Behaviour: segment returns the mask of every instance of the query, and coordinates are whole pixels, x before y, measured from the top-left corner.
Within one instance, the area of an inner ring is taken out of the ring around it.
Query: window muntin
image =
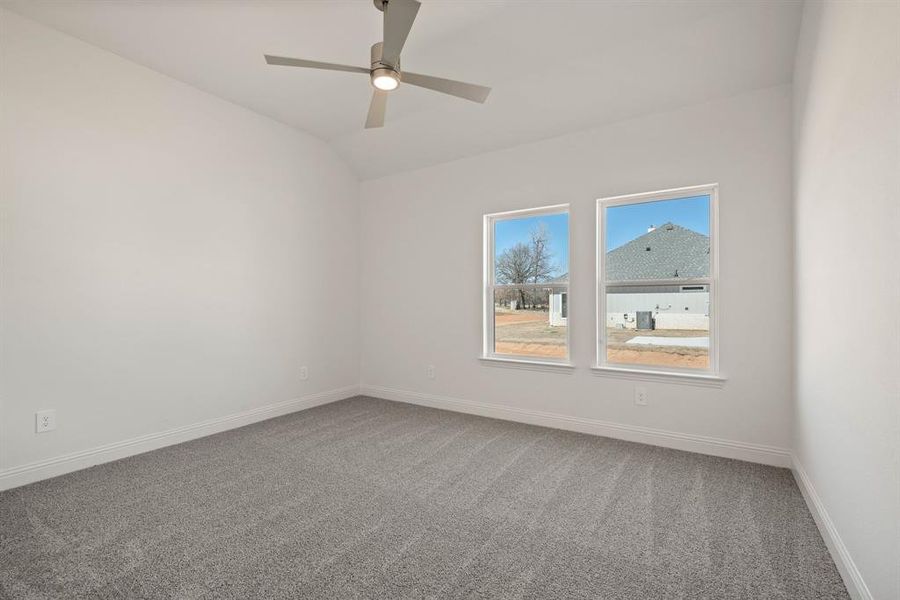
[[[537,209],[489,215],[485,217],[485,279],[484,357],[567,363],[569,356],[568,310],[569,230],[568,206],[555,206]]]
[[[598,200],[598,365],[667,372],[715,373],[717,369],[715,326],[716,186],[701,187]]]

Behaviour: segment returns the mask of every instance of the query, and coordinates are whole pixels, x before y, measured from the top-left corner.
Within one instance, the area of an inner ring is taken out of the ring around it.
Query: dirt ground
[[[534,322],[548,322],[549,314],[547,311],[532,310],[525,310],[505,312],[501,312],[498,310],[495,314],[495,323],[497,326],[517,323]]]
[[[661,349],[643,349],[639,350],[615,348],[609,347],[607,351],[607,361],[610,363],[657,366],[669,366],[689,368],[705,369],[709,367],[709,360],[707,355],[692,355],[676,353],[673,348]]]
[[[502,312],[498,310],[495,314],[495,352],[505,354],[549,358],[566,358],[566,327],[550,327],[549,322],[549,312],[538,310],[525,310]]]
[[[626,345],[627,341],[638,335],[651,335],[657,337],[705,337],[709,335],[708,331],[685,330],[663,330],[643,331],[629,330],[617,328],[607,328],[607,362],[612,363],[663,366],[671,366],[685,368],[709,368],[708,352],[707,348],[701,348],[670,346],[664,347]]]
[[[495,352],[505,354],[549,358],[566,358],[567,327],[550,327],[548,311],[534,310],[504,311],[498,310],[495,314]],[[707,337],[709,332],[685,330],[654,330],[653,332],[607,328],[608,348],[607,359],[609,363],[697,368],[709,367],[708,350],[704,348],[637,346],[625,344],[633,337],[648,334],[659,337]]]

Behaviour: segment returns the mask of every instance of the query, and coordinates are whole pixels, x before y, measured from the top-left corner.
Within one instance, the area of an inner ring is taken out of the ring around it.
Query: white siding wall
[[[607,312],[612,313],[644,311],[650,311],[671,314],[699,314],[704,315],[708,314],[709,302],[709,292],[691,292],[689,293],[635,293],[631,294],[617,293],[607,293]]]
[[[567,317],[563,317],[562,313],[563,295],[562,293],[551,293],[549,299],[549,322],[551,326],[567,326]]]
[[[700,330],[709,330],[709,292],[686,292],[684,293],[611,293],[606,296],[607,327],[622,327],[630,329],[636,328],[636,311],[651,311],[654,316],[656,329]]]

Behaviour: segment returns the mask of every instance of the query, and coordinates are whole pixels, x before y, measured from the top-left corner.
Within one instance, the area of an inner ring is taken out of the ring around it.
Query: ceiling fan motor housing
[[[399,59],[396,65],[389,64],[382,61],[383,55],[383,42],[378,42],[372,45],[370,54],[371,58],[371,68],[373,71],[377,69],[387,69],[399,73],[400,71]]]

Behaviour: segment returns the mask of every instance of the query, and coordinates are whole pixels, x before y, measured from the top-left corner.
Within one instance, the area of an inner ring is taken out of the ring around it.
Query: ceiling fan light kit
[[[266,62],[271,65],[290,66],[369,74],[374,90],[366,122],[366,128],[383,127],[387,93],[398,88],[402,82],[481,103],[485,101],[491,90],[487,87],[415,73],[400,73],[400,55],[420,6],[419,0],[373,0],[376,7],[383,12],[383,42],[378,42],[371,47],[370,67],[368,68],[269,55],[265,55]]]

